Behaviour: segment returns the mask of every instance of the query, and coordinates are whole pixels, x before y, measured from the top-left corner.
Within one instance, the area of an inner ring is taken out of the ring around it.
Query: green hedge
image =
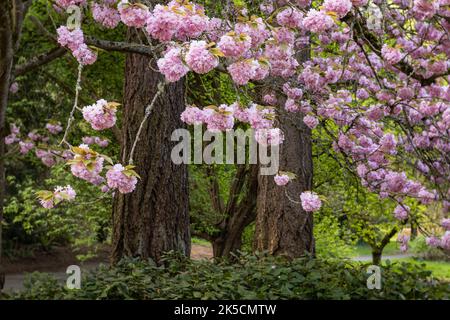
[[[243,255],[234,263],[223,262],[194,261],[173,254],[166,256],[164,266],[157,266],[152,261],[132,260],[124,260],[114,268],[102,267],[82,278],[82,290],[67,290],[47,275],[35,274],[28,279],[24,292],[8,297],[14,299],[448,299],[450,295],[449,283],[438,283],[431,278],[431,273],[421,266],[405,263],[386,264],[382,269],[382,290],[369,290],[366,285],[367,277],[367,266],[355,262],[304,258],[291,261],[272,257]]]

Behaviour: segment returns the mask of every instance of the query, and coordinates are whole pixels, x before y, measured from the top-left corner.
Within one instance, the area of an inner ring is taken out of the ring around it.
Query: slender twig
[[[155,103],[157,99],[163,92],[166,85],[166,83],[161,81],[158,85],[158,90],[154,96],[151,102],[147,106],[145,110],[144,118],[142,120],[131,149],[129,159],[129,164],[133,164],[133,158],[136,146],[138,142],[145,123],[150,115],[154,107]]]
[[[78,105],[79,93],[81,90],[81,78],[83,66],[82,64],[79,64],[78,69],[78,73],[76,85],[75,90],[75,95],[74,104],[67,121],[67,125],[62,139],[59,144],[60,146],[64,143],[68,145],[70,148],[70,144],[67,141],[66,139],[72,123],[74,119],[74,113],[76,109],[77,111]]]

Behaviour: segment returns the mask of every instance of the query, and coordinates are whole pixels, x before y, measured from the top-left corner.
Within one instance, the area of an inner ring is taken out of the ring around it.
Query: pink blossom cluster
[[[408,245],[410,238],[410,236],[404,233],[399,233],[398,238],[397,236],[397,241],[400,245],[400,249],[403,253],[404,252],[408,251]]]
[[[35,144],[31,141],[19,141],[19,148],[20,146],[19,152],[24,155],[25,154],[26,154],[30,151],[35,147]]]
[[[76,198],[76,193],[74,189],[69,185],[68,185],[64,187],[59,186],[55,187],[55,188],[52,194],[46,194],[45,197],[41,197],[40,202],[40,203],[44,208],[49,209],[53,208],[54,206],[62,201],[72,201]]]
[[[283,143],[284,141],[284,134],[281,129],[277,128],[270,128],[268,129],[256,129],[255,132],[255,139],[258,143],[259,144],[263,146],[277,146]]]
[[[56,162],[55,156],[51,151],[47,150],[40,149],[36,149],[35,152],[36,157],[38,157],[46,167],[51,167],[55,165],[57,161]]]
[[[174,39],[182,41],[198,37],[209,28],[210,20],[205,14],[202,6],[189,2],[182,2],[173,0],[169,2],[167,6],[157,4],[149,16],[146,22],[146,31],[154,38],[164,42]]]
[[[328,12],[331,12],[336,13],[339,18],[341,18],[345,16],[352,8],[352,2],[349,0],[325,0],[323,4],[323,9]]]
[[[181,48],[174,47],[167,50],[164,56],[157,61],[157,63],[159,70],[165,77],[167,81],[171,82],[175,82],[182,78],[189,70],[186,64],[183,62],[182,57]]]
[[[218,107],[213,109],[214,108],[207,108],[203,109],[203,119],[206,124],[209,131],[214,132],[225,131],[233,128],[234,124],[233,108],[227,105],[223,104]]]
[[[278,25],[290,28],[302,28],[303,13],[295,8],[289,7],[277,13],[276,17]]]
[[[400,50],[396,48],[390,47],[389,45],[385,44],[384,44],[381,51],[382,57],[390,64],[395,64],[399,62],[402,58],[403,56]]]
[[[52,134],[56,134],[60,133],[63,129],[60,122],[56,122],[58,123],[47,123],[46,125],[46,129]]]
[[[86,0],[55,0],[55,4],[60,7],[64,9],[66,9],[70,6],[73,5],[78,6],[82,6],[86,4]]]
[[[189,47],[189,49],[185,57],[186,62],[190,69],[197,73],[202,74],[207,73],[219,65],[219,60],[209,49],[207,43],[204,41],[191,41]]]
[[[311,129],[313,129],[318,125],[319,121],[317,118],[311,115],[307,115],[303,118],[303,122]]]
[[[394,210],[394,217],[399,220],[401,221],[405,221],[407,220],[409,216],[410,208],[407,206],[403,204],[398,204]]]
[[[97,58],[97,54],[88,47],[84,42],[84,35],[81,29],[77,28],[71,31],[66,26],[62,26],[57,29],[58,38],[57,41],[61,46],[69,48],[74,56],[80,64],[85,65],[89,65],[94,63]]]
[[[246,39],[245,35],[249,36],[251,40],[251,47],[255,49],[261,45],[269,38],[270,34],[269,30],[268,30],[264,21],[261,17],[251,17],[250,21],[243,23],[241,22],[236,24],[234,29],[236,34],[243,35]]]
[[[92,7],[92,14],[95,21],[99,23],[103,26],[110,29],[116,28],[121,20],[121,16],[117,9],[113,7],[114,1],[110,4],[106,3],[98,4],[100,3],[94,3]]]
[[[253,59],[244,59],[229,65],[227,69],[232,79],[236,84],[241,85],[245,85],[251,80],[261,80],[268,76],[269,72],[269,67],[266,65],[261,63],[257,60]]]
[[[85,120],[90,123],[94,130],[102,130],[113,127],[115,124],[117,119],[116,116],[116,109],[110,106],[106,100],[100,98],[95,104],[87,106],[82,109],[82,113]]]
[[[118,9],[120,16],[122,22],[129,27],[142,28],[145,26],[147,20],[150,15],[150,13],[147,7],[139,3],[131,3],[127,0],[121,0],[118,5]]]
[[[217,46],[226,57],[232,57],[236,58],[241,56],[245,53],[251,48],[252,44],[252,38],[248,35],[244,33],[237,34],[234,32],[230,32],[230,33],[223,35],[217,45]]]
[[[9,91],[10,93],[15,94],[18,92],[19,88],[19,86],[17,82],[13,82],[10,86]]]
[[[109,145],[109,141],[107,139],[103,139],[99,137],[95,136],[86,136],[82,138],[82,140],[83,144],[90,145],[91,145],[95,144],[103,148],[108,146]]]
[[[303,20],[303,26],[305,29],[314,33],[322,33],[332,28],[335,24],[332,18],[326,12],[322,10],[318,11],[314,9],[308,11],[306,16]]]
[[[284,186],[288,184],[290,180],[289,176],[285,174],[278,174],[274,176],[274,180],[277,185],[280,186]]]
[[[300,197],[302,208],[307,212],[314,212],[320,210],[322,203],[319,197],[316,193],[310,191],[306,191],[301,193]]]
[[[117,164],[107,171],[106,175],[107,183],[108,187],[114,189],[118,189],[120,193],[124,194],[132,192],[136,188],[137,180],[136,176],[128,175],[126,173],[126,168],[120,164]]]
[[[68,163],[71,167],[71,171],[73,175],[77,177],[87,181],[95,185],[100,185],[105,179],[99,175],[103,169],[104,158],[100,156],[94,151],[90,149],[88,145],[82,143],[78,148],[74,155],[73,159],[69,160]]]
[[[10,127],[10,131],[11,133],[7,136],[5,137],[5,141],[4,139],[6,145],[9,145],[20,141],[19,134],[20,136],[20,128],[15,125],[16,124],[11,124]]]

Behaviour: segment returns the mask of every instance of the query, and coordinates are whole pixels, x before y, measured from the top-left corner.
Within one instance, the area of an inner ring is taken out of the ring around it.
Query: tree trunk
[[[381,264],[382,256],[382,249],[380,250],[376,248],[373,248],[372,251],[372,263],[375,265],[379,265]]]
[[[266,251],[274,255],[285,255],[291,258],[299,257],[307,253],[314,254],[313,223],[313,215],[304,211],[299,202],[301,192],[312,189],[313,170],[311,136],[311,130],[303,123],[301,113],[288,113],[282,110],[279,115],[280,129],[285,133],[285,142],[280,145],[280,170],[294,172],[298,177],[283,188],[274,183],[273,176],[259,176],[259,182],[257,200],[257,215],[254,248],[259,251]],[[285,191],[287,192],[292,201],[286,196]]]
[[[185,127],[180,118],[180,113],[185,109],[184,96],[184,82],[180,81],[166,86],[164,93],[158,98],[151,114],[144,126],[133,157],[137,172],[141,177],[134,192],[126,195],[116,194],[113,209],[113,243],[112,262],[116,263],[124,256],[136,256],[153,259],[159,261],[163,253],[171,250],[178,251],[186,255],[190,254],[190,237],[188,207],[188,177],[186,165],[175,165],[171,160],[171,151],[177,142],[171,142],[171,135],[173,130]],[[126,59],[124,105],[121,151],[123,162],[128,162],[129,153],[144,115],[144,110],[157,92],[158,83],[164,80],[163,76],[149,67],[152,59],[139,54],[128,54]],[[129,29],[127,37],[129,41],[137,40],[138,34],[133,29]]]
[[[243,198],[239,203],[237,207],[233,203],[234,199],[229,199],[227,211],[228,213],[228,219],[224,220],[223,230],[218,237],[214,238],[212,242],[214,257],[230,257],[232,253],[235,253],[241,249],[243,232],[246,227],[255,220],[256,214],[256,195],[258,187],[258,165],[250,165],[249,171],[246,174],[246,192]],[[236,193],[239,197],[240,190]]]
[[[4,138],[6,133],[5,122],[5,118],[9,91],[14,50],[13,37],[12,5],[12,1],[1,1],[0,4],[0,291],[2,290],[5,279],[2,262],[2,236],[3,214],[3,206],[5,194],[5,147]]]

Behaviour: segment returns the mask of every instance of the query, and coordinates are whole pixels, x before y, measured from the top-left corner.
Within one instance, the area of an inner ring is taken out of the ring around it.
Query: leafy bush
[[[344,260],[343,261],[305,258],[288,261],[282,258],[269,257],[262,255],[257,256],[241,255],[234,264],[223,261],[215,263],[208,261],[193,261],[175,254],[170,254],[165,258],[163,266],[157,266],[153,261],[131,260],[123,260],[114,268],[102,267],[82,279],[82,290],[67,290],[53,280],[48,281],[41,275],[34,275],[24,291],[9,298],[30,299],[300,299],[444,299],[450,297],[449,284],[437,282],[431,278],[431,272],[424,270],[423,266],[405,263],[386,264],[382,270],[382,290],[368,290],[366,284],[367,278],[366,265]]]

